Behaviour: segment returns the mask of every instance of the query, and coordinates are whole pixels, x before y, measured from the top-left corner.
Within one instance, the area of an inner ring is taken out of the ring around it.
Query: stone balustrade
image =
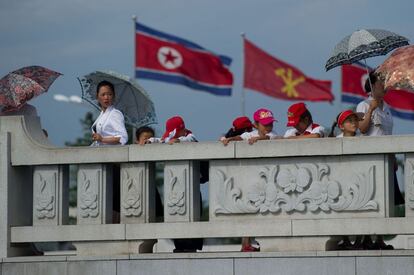
[[[0,257],[28,254],[26,243],[73,241],[79,255],[140,253],[151,252],[155,241],[163,239],[186,238],[219,238],[252,236],[260,243],[262,251],[310,250],[328,250],[334,247],[335,236],[348,235],[377,234],[409,235],[414,233],[414,136],[368,137],[262,141],[252,145],[242,142],[235,142],[225,146],[218,142],[207,142],[167,145],[162,144],[97,147],[75,147],[55,148],[43,135],[38,118],[13,116],[0,118]],[[405,154],[405,217],[394,217],[394,171],[393,154]],[[68,225],[68,200],[69,178],[68,167],[71,163],[79,165],[77,177],[77,225]],[[200,161],[209,161],[209,221],[200,221]],[[155,162],[164,162],[164,222],[155,222]],[[120,166],[120,223],[113,224],[113,164]]]

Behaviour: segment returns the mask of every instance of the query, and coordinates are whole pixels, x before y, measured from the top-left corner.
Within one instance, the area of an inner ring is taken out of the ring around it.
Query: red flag
[[[331,81],[326,81],[313,79],[306,76],[298,69],[293,66],[282,61],[270,55],[256,46],[248,40],[244,38],[244,58],[245,62],[244,75],[244,87],[266,94],[266,95],[282,99],[291,100],[324,101],[332,101],[334,97],[331,91]]]
[[[367,78],[367,70],[362,64],[357,63],[352,65],[345,65],[341,66],[342,78],[342,101],[355,104],[357,104],[369,96],[365,92],[364,86]],[[410,91],[398,90],[389,90],[384,97],[384,101],[389,105],[393,115],[401,118],[414,120],[414,93]],[[373,69],[369,68],[368,69],[370,71]]]

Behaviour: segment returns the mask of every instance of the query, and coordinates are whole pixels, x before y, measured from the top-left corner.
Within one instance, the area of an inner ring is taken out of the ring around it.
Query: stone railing
[[[307,250],[330,250],[335,242],[335,236],[346,235],[379,234],[409,235],[414,233],[414,136],[342,138],[265,141],[250,145],[244,142],[235,142],[225,147],[220,142],[206,142],[168,145],[156,144],[141,146],[76,147],[58,148],[51,146],[43,135],[38,118],[15,117],[0,117],[0,251],[2,258],[28,253],[24,244],[42,242],[72,242],[77,249],[77,254],[115,254],[151,252],[155,241],[162,239],[187,238],[218,238],[252,236],[256,238],[264,251]],[[393,187],[394,175],[394,153],[405,155],[405,217],[394,217]],[[200,221],[199,164],[201,160],[209,160],[209,221]],[[155,222],[155,185],[154,178],[156,162],[164,162],[164,222]],[[77,179],[77,225],[68,225],[68,212],[69,164],[79,164]],[[113,163],[120,166],[120,223],[112,224]]]

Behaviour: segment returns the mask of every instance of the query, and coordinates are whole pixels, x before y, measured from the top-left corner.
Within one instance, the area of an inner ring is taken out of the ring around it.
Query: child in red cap
[[[311,114],[304,103],[300,102],[301,103],[296,103],[290,106],[288,110],[288,115],[287,113],[288,118],[287,127],[293,127],[292,129],[288,129],[285,133],[284,138],[318,138],[324,136],[324,128],[321,126],[313,122]]]
[[[176,116],[169,118],[166,122],[166,130],[162,137],[162,141],[166,143],[171,144],[181,142],[197,142],[197,140],[190,130],[186,129],[184,121],[180,116]]]
[[[254,126],[253,125],[249,118],[245,116],[241,116],[243,117],[237,117],[233,122],[233,127],[229,129],[225,136],[221,137],[220,140],[225,146],[231,141],[237,141],[242,140],[239,136],[246,132],[251,132]]]
[[[273,122],[277,120],[274,118],[273,113],[269,110],[264,108],[260,108],[255,112],[253,116],[254,120],[254,124],[255,130],[251,132],[245,132],[239,137],[243,140],[247,140],[251,145],[259,140],[266,140],[279,138],[273,130]]]
[[[358,135],[358,131],[359,123],[361,116],[357,113],[351,110],[345,110],[338,115],[334,123],[333,123],[329,137],[334,137],[334,134],[336,126],[341,130],[341,133],[335,137],[350,137]]]

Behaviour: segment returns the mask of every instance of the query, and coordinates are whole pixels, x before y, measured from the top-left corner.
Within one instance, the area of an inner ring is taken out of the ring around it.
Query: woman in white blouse
[[[122,113],[118,110],[113,107],[113,103],[115,96],[115,92],[114,87],[112,83],[107,81],[101,81],[97,86],[97,99],[99,104],[101,108],[101,112],[100,114],[92,126],[92,132],[93,130],[92,138],[94,142],[93,144],[94,146],[105,145],[116,145],[120,144],[123,145],[127,143],[128,137],[124,122],[124,117]]]

